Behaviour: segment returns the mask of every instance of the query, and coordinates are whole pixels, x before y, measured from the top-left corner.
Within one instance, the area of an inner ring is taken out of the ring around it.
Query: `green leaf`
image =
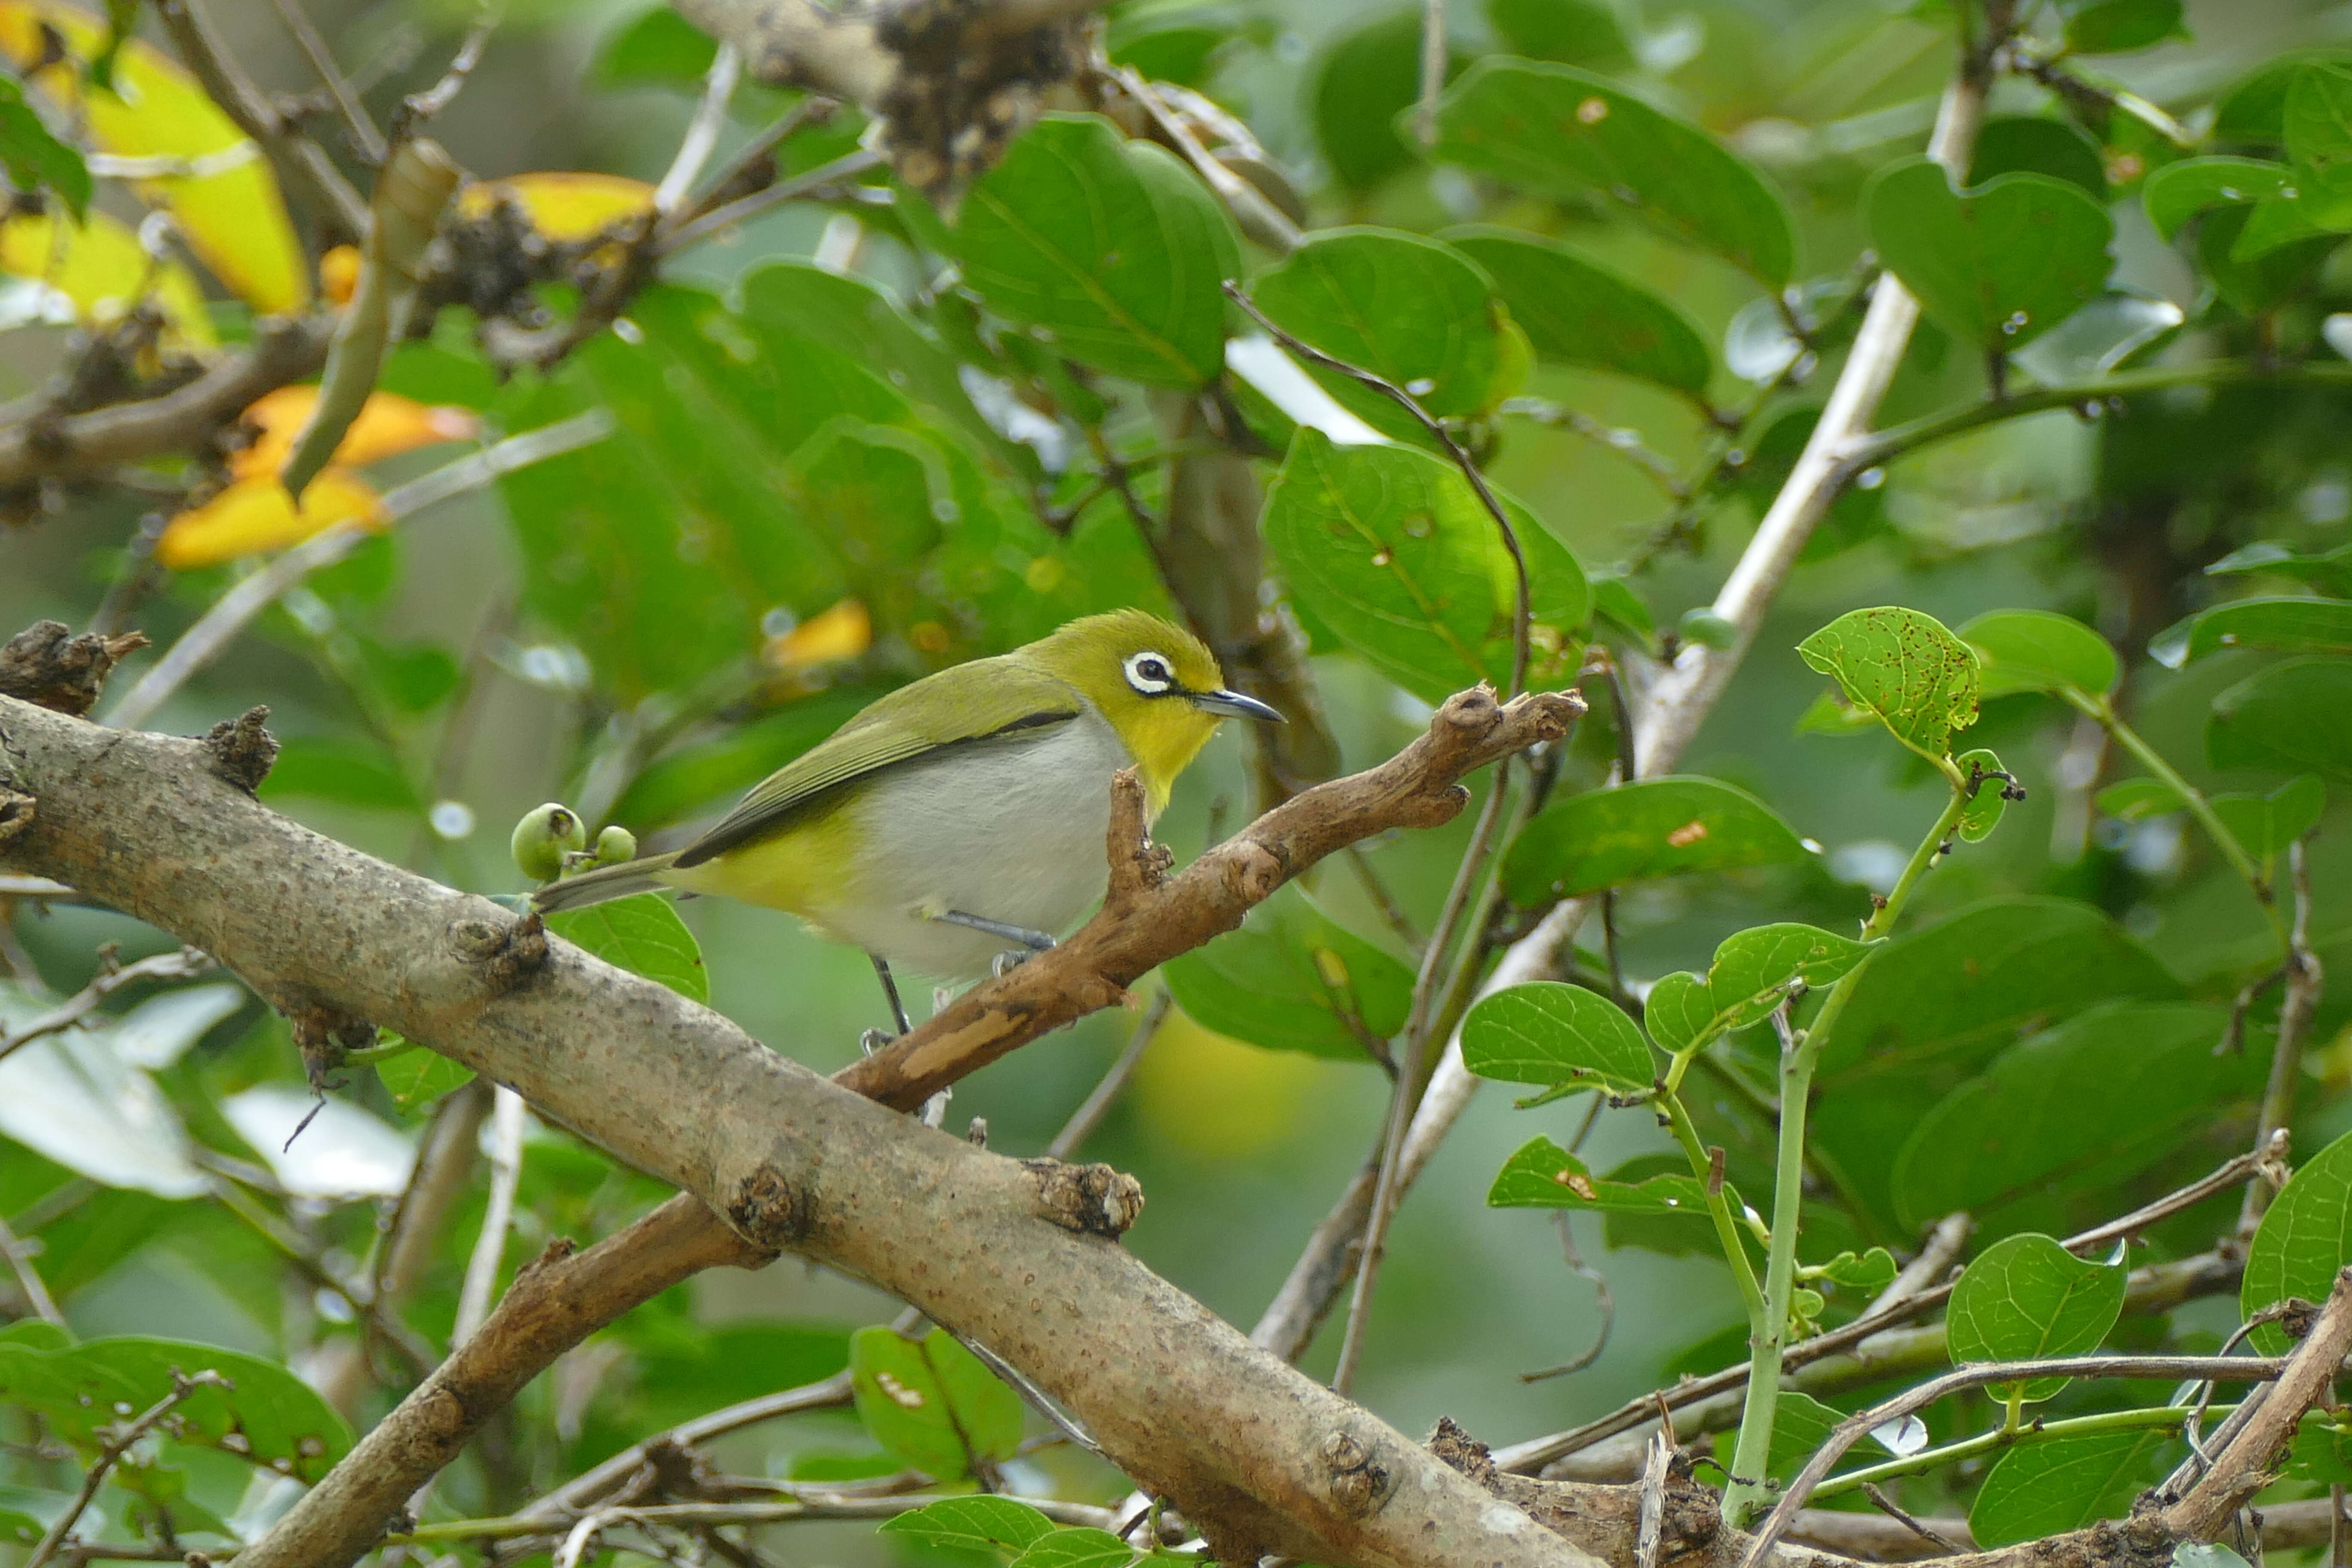
[[[2138,822],[2187,810],[2187,801],[2172,785],[2153,778],[2141,777],[2124,780],[2102,789],[2094,799],[2099,813],[2126,822]]]
[[[2113,225],[2104,206],[2072,184],[2038,174],[2010,174],[1967,192],[1955,191],[1942,167],[1923,157],[1892,164],[1874,178],[1862,197],[1865,222],[1882,259],[1919,298],[1926,312],[1964,342],[1988,352],[2010,353],[2053,326],[2098,293],[2107,279]]]
[[[1775,1489],[1786,1485],[1845,1418],[1843,1414],[1796,1389],[1783,1389],[1777,1394],[1773,1404],[1771,1435],[1766,1460],[1766,1479]],[[1719,1450],[1727,1454],[1738,1451],[1736,1440],[1730,1447]]]
[[[30,1514],[13,1508],[0,1507],[0,1542],[29,1547],[37,1543],[47,1531],[43,1522]]]
[[[2263,1310],[2292,1297],[2317,1302],[2326,1300],[2338,1270],[2352,1261],[2352,1133],[2332,1142],[2298,1168],[2264,1213],[2247,1254],[2241,1295],[2241,1312],[2249,1321]],[[2276,1324],[2265,1324],[2253,1329],[2250,1341],[2259,1354],[2285,1354],[2294,1344]]]
[[[1052,114],[1034,125],[973,187],[963,202],[955,232],[966,280],[997,312],[1048,334],[1055,352],[1099,370],[1152,385],[1191,387],[1214,380],[1223,371],[1224,302],[1221,282],[1240,271],[1237,248],[1223,210],[1201,183],[1171,155],[1148,142],[1126,140],[1099,117]]]
[[[1125,1568],[1140,1555],[1137,1550],[1111,1532],[1089,1527],[1063,1527],[1036,1542],[1014,1559],[1011,1568]]]
[[[2296,72],[2287,92],[2283,122],[2287,149],[2295,172],[2296,184],[2310,222],[2331,229],[2352,219],[2352,68],[2314,62]]]
[[[878,1527],[882,1532],[908,1535],[929,1545],[971,1551],[1003,1550],[1019,1552],[1056,1531],[1055,1523],[1035,1509],[1007,1498],[988,1496],[950,1498],[893,1518]]]
[[[422,811],[424,803],[387,747],[376,741],[325,736],[296,736],[284,739],[278,758],[258,790],[261,799],[311,798],[360,808],[397,811]]]
[[[1262,524],[1269,551],[1294,598],[1348,647],[1408,689],[1433,703],[1480,679],[1501,680],[1507,670],[1514,587],[1508,559],[1492,518],[1454,465],[1402,447],[1337,446],[1319,431],[1302,426],[1266,498]],[[1529,561],[1533,620],[1565,632],[1581,625],[1590,608],[1590,591],[1575,561],[1523,507],[1505,497],[1502,501]]]
[[[1719,253],[1774,289],[1787,285],[1794,272],[1794,240],[1781,201],[1755,172],[1700,130],[1661,112],[1601,77],[1571,67],[1488,58],[1473,66],[1439,100],[1437,157],[1516,184],[1549,192],[1598,195],[1629,210],[1672,238]]]
[[[2211,796],[2211,808],[2248,853],[2265,863],[2315,827],[2326,805],[2326,788],[2317,777],[2305,773],[2267,795],[2229,794]]]
[[[1651,1037],[1660,1048],[1677,1055],[1714,1037],[1717,1012],[1704,976],[1686,971],[1670,973],[1654,982],[1644,1005],[1644,1020]]]
[[[1979,696],[1990,698],[2022,691],[2054,691],[2069,688],[2096,698],[2111,691],[2121,676],[2120,663],[2112,647],[2098,633],[2073,619],[2049,611],[1994,611],[1963,625],[1957,636],[1975,649],[1983,666],[1979,679]]]
[[[2352,1484],[2352,1428],[2339,1426],[2324,1413],[2315,1410],[2305,1413],[2292,1445],[2285,1473],[2296,1479],[2328,1486]]]
[[[1414,976],[1405,963],[1329,919],[1304,890],[1292,884],[1251,910],[1242,928],[1167,963],[1162,971],[1171,994],[1189,1016],[1207,1029],[1271,1049],[1294,1050],[1349,1062],[1372,1059],[1366,1042],[1383,1043],[1401,1032],[1408,1017]]]
[[[2095,1191],[2107,1192],[2168,1152],[2226,1105],[2258,1088],[2262,1066],[2243,1053],[2215,1055],[2224,1015],[2200,1005],[2119,1003],[2105,1004],[2013,1046],[1919,1119],[1893,1171],[1893,1201],[1907,1226],[1965,1209],[1988,1226],[2000,1224],[2008,1206]]]
[[[1949,1351],[1956,1363],[2015,1361],[2074,1355],[2096,1350],[2121,1314],[2128,1270],[2120,1265],[2103,1265],[2076,1258],[2048,1236],[2026,1233],[2000,1240],[1968,1265],[1953,1289],[1948,1312]],[[2057,1393],[2069,1379],[2053,1377],[1989,1386],[1988,1393],[2000,1401],[2021,1393],[2027,1401],[2043,1401]]]
[[[2293,183],[2294,173],[2284,163],[2238,157],[2217,156],[2188,159],[2165,165],[2149,175],[2140,195],[2147,215],[2160,235],[2169,241],[2192,216],[2215,206],[2251,204],[2277,196]]]
[[[1012,1456],[1021,1437],[1021,1398],[950,1334],[937,1330],[916,1341],[886,1325],[858,1330],[851,1338],[850,1367],[856,1407],[868,1432],[883,1447],[908,1465],[942,1481],[968,1475],[976,1465],[999,1463]]]
[[[697,1002],[709,1002],[709,981],[698,943],[667,898],[657,893],[643,893],[550,916],[546,922],[550,930],[602,960],[667,986]]]
[[[666,5],[645,10],[634,22],[618,28],[600,46],[591,70],[592,79],[607,87],[666,86],[690,89],[698,87],[708,72],[717,49],[717,40],[689,25]]]
[[[24,98],[21,85],[12,78],[0,78],[0,163],[17,190],[27,192],[47,190],[62,199],[78,223],[83,219],[93,193],[93,181],[79,152],[55,138]]]
[[[2168,668],[2178,668],[2212,654],[2233,648],[2256,648],[2352,654],[2352,600],[2296,595],[2242,599],[2213,606],[2159,632],[2148,644],[2149,657]]]
[[[1522,830],[1505,858],[1505,892],[1515,903],[1530,906],[1549,897],[1572,897],[1638,880],[1701,872],[1739,869],[1804,860],[1808,852],[1792,828],[1759,799],[1735,786],[1705,777],[1669,775],[1570,795],[1549,806]]]
[[[2064,40],[2070,51],[2085,54],[2104,54],[2140,49],[2184,34],[2181,0],[2057,0],[2057,9],[2065,20]]]
[[[2102,205],[2108,199],[2108,181],[2097,145],[2070,122],[2047,117],[2009,115],[1988,118],[1979,132],[1965,184],[1978,188],[2003,174],[2023,173],[2041,174],[2074,184]]]
[[[1707,1215],[1705,1187],[1698,1178],[1685,1172],[1660,1173],[1636,1183],[1622,1183],[1592,1175],[1581,1161],[1545,1137],[1538,1137],[1515,1152],[1498,1173],[1486,1200],[1490,1207],[1545,1207],[1645,1215],[1685,1215],[1703,1218]]]
[[[1716,949],[1708,975],[1708,989],[1722,1029],[1739,1029],[1767,1018],[1798,984],[1815,990],[1837,982],[1871,954],[1874,946],[1801,923],[1783,922],[1752,928],[1728,937]]]
[[[1398,10],[1338,37],[1321,56],[1308,90],[1309,114],[1317,146],[1339,184],[1352,192],[1366,192],[1419,161],[1414,151],[1401,138],[1394,123],[1399,111],[1416,101],[1420,91],[1421,18],[1416,11]]]
[[[2309,583],[2321,593],[2341,597],[2352,594],[2352,543],[2312,555],[2298,554],[2284,545],[2264,541],[2244,546],[2205,567],[2207,575],[2260,574],[2287,576]]]
[[[1508,53],[1527,58],[1593,66],[1598,68],[1622,68],[1634,64],[1622,22],[1605,0],[1487,0],[1485,15]]]
[[[2340,782],[2352,782],[2352,660],[2302,657],[2281,661],[2214,697],[2205,735],[2208,758],[2216,768],[2250,768],[2288,773],[2313,771]]]
[[[2001,818],[2009,799],[2005,780],[1992,776],[2005,772],[1996,752],[1979,747],[1960,754],[1954,762],[1964,776],[1979,780],[1975,794],[1964,805],[1956,828],[1963,842],[1978,843],[1990,837]]]
[[[1541,982],[1515,985],[1484,998],[1470,1010],[1460,1029],[1465,1065],[1481,1078],[1547,1085],[1582,1082],[1615,1092],[1637,1092],[1650,1088],[1655,1076],[1655,1061],[1637,1026],[1615,1004],[1587,989],[1559,983]]]
[[[199,1388],[174,1410],[175,1422],[165,1428],[178,1442],[224,1448],[304,1481],[317,1481],[351,1448],[352,1433],[341,1416],[289,1369],[260,1358],[205,1344],[151,1337],[125,1336],[92,1340],[70,1348],[46,1351],[21,1342],[0,1342],[0,1403],[39,1413],[57,1435],[88,1452],[101,1441],[99,1429],[143,1412],[173,1392],[173,1373],[218,1372],[230,1386]]]
[[[1887,942],[1857,978],[1832,1035],[1820,1045],[1811,1138],[1873,1205],[1875,1223],[1887,1234],[1915,1234],[1895,1211],[1892,1194],[1896,1159],[1924,1117],[1942,1100],[2012,1045],[2105,1000],[2123,997],[2176,999],[2182,989],[2148,950],[2095,908],[2067,899],[2008,897],[1979,904]]]
[[[1496,226],[1475,225],[1443,231],[1440,237],[1483,267],[1541,360],[1611,372],[1653,383],[1694,398],[1703,398],[1714,371],[1706,339],[1677,305],[1558,242]]]
[[[1825,1279],[1840,1287],[1870,1295],[1885,1289],[1895,1277],[1899,1269],[1893,1255],[1882,1247],[1872,1247],[1864,1254],[1847,1250],[1811,1270],[1804,1271],[1807,1277]]]
[[[1896,606],[1850,611],[1805,639],[1797,649],[1810,667],[1838,680],[1849,703],[1872,713],[1906,745],[1934,762],[1948,756],[1953,731],[1969,727],[1978,720],[1978,665],[1970,649],[1933,617]]]
[[[1315,231],[1298,249],[1256,281],[1251,294],[1268,318],[1313,347],[1374,374],[1414,396],[1429,413],[1441,417],[1475,415],[1490,406],[1504,356],[1502,318],[1490,278],[1463,254],[1435,240],[1394,230],[1347,227]],[[1406,440],[1421,438],[1421,425],[1392,401],[1333,371],[1310,371],[1337,399],[1376,426]]]
[[[611,812],[612,820],[628,824],[642,836],[656,828],[672,826],[736,796],[823,741],[884,693],[872,686],[833,687],[796,699],[772,714],[731,728],[709,740],[676,748],[640,772]]]
[[[457,1062],[421,1046],[411,1045],[411,1048],[375,1062],[376,1073],[399,1110],[411,1114],[474,1079],[475,1072]],[[378,1048],[404,1043],[395,1035],[379,1035]]]
[[[2094,1434],[2021,1445],[2000,1458],[1987,1476],[1969,1513],[1970,1532],[1986,1550],[2077,1530],[2098,1521],[2128,1517],[2138,1493],[2162,1476],[2161,1459],[2177,1436],[2170,1428]]]

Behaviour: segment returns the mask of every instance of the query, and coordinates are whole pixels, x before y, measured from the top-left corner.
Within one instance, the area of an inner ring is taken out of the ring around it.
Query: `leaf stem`
[[[1713,1159],[1703,1144],[1689,1114],[1677,1095],[1670,1090],[1661,1093],[1658,1102],[1676,1140],[1706,1191],[1707,1206],[1720,1244],[1738,1286],[1750,1321],[1751,1339],[1766,1333],[1769,1324],[1767,1304],[1728,1204],[1727,1188],[1715,1180]]]
[[[1725,1521],[1742,1527],[1765,1507],[1769,1495],[1765,1477],[1796,1272],[1796,1251],[1805,1167],[1806,1122],[1811,1078],[1820,1055],[1868,962],[1867,957],[1834,984],[1820,1013],[1805,1031],[1788,1037],[1782,1052],[1780,1105],[1773,1209],[1765,1286],[1765,1320],[1751,1336],[1750,1367],[1739,1436],[1723,1503]],[[1896,883],[1863,927],[1863,941],[1881,938],[1897,917],[1922,875],[1937,861],[1969,801],[1967,790],[1955,789],[1933,826],[1916,849]]]
[[[2285,935],[2270,886],[2257,863],[2214,811],[2209,800],[2117,713],[2105,697],[2094,696],[2071,687],[2061,687],[2056,694],[2103,727],[2122,749],[2179,795],[2235,872],[2248,884],[2285,947]]]
[[[2192,1413],[2190,1406],[2161,1406],[2100,1413],[2081,1417],[1993,1429],[1969,1437],[1830,1479],[1812,1490],[1811,1500],[1816,1501],[1890,1479],[1917,1474],[2012,1446],[2122,1430],[2174,1427]]]

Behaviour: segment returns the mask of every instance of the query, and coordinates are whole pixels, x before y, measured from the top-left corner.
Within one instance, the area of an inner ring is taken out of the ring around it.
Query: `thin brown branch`
[[[226,355],[196,379],[161,395],[68,415],[37,414],[0,427],[0,486],[19,485],[45,479],[73,480],[99,478],[119,466],[165,453],[199,450],[264,394],[318,372],[324,363],[335,318],[318,314],[298,318],[267,318],[257,323],[253,344]]]
[[[330,46],[302,8],[300,0],[274,0],[280,16],[336,104],[362,161],[380,165],[387,151],[385,140],[336,62]]]
[[[1386,830],[1438,826],[1458,813],[1467,795],[1457,781],[1476,769],[1565,733],[1583,706],[1572,694],[1538,692],[1503,705],[1484,687],[1447,699],[1424,735],[1379,767],[1312,788],[1276,807],[1173,877],[1165,877],[1166,857],[1143,833],[1140,787],[1130,777],[1114,791],[1111,888],[1101,912],[1068,941],[961,998],[933,1019],[837,1074],[836,1082],[895,1108],[912,1109],[936,1091],[1047,1030],[1122,1000],[1129,985],[1156,965],[1239,925],[1246,911],[1324,856]]]
[[[660,234],[651,251],[656,258],[671,254],[790,201],[811,198],[883,165],[879,154],[859,148],[789,180],[779,182],[698,215]]]
[[[2293,1438],[2305,1414],[2315,1405],[2328,1401],[2344,1358],[2352,1349],[2352,1268],[2340,1269],[2319,1314],[2258,1405],[2212,1458],[2208,1469],[2185,1496],[2164,1511],[2165,1524],[2182,1537],[2203,1542],[2213,1539],[2244,1503],[2270,1480],[2273,1460]]]
[[[2292,912],[2284,969],[2285,980],[2270,1070],[2259,1110],[2255,1149],[2264,1151],[2291,1123],[2303,1062],[2304,1042],[2321,998],[2325,971],[2309,941],[2313,895],[2305,840],[2298,840],[2288,848],[2288,878],[2292,892]],[[2248,1186],[2240,1218],[2240,1235],[2249,1240],[2278,1188],[2265,1174],[2258,1174]]]
[[[1049,1159],[1068,1160],[1077,1152],[1108,1114],[1173,1008],[1173,995],[1163,988],[1154,998],[1143,1018],[1136,1026],[1110,1068],[1048,1144],[1044,1153]]]

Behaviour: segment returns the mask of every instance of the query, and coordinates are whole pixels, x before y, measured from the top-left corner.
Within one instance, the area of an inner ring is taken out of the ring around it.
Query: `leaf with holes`
[[[200,1343],[142,1336],[93,1339],[75,1346],[49,1349],[23,1340],[0,1342],[0,1404],[38,1413],[57,1435],[88,1451],[102,1443],[100,1429],[145,1411],[174,1392],[173,1373],[219,1373],[226,1386],[198,1388],[178,1405],[163,1427],[179,1442],[221,1448],[279,1473],[315,1482],[352,1447],[351,1428],[320,1397],[285,1367],[257,1357]]]
[[[1733,785],[1705,777],[1670,775],[1570,795],[1548,807],[1521,831],[1507,854],[1503,876],[1506,893],[1515,902],[1530,906],[1547,898],[1573,897],[1634,881],[1703,872],[1726,871],[1802,861],[1808,854],[1795,831],[1762,801]]]
[[[1706,1215],[1706,1190],[1698,1178],[1685,1172],[1659,1173],[1632,1184],[1594,1176],[1583,1162],[1547,1138],[1538,1137],[1514,1153],[1495,1177],[1486,1200],[1489,1206],[1561,1208],[1645,1215]]]
[[[865,1328],[851,1336],[850,1369],[855,1404],[867,1430],[882,1447],[908,1465],[943,1481],[962,1478],[977,1466],[998,1463],[1013,1456],[1022,1435],[1021,1397],[943,1329],[912,1340],[886,1325]]]
[[[2009,790],[2015,787],[2007,782],[2000,758],[1991,750],[1979,748],[1964,752],[1954,760],[1963,776],[1976,780],[1975,792],[1964,804],[1956,827],[1959,837],[1967,843],[1979,842],[1990,837],[2000,821],[2010,800]]]
[[[2031,174],[2006,174],[1971,191],[1956,191],[1941,166],[1923,157],[1893,164],[1874,178],[1863,197],[1864,216],[1873,241],[1888,268],[1918,296],[1925,311],[1963,341],[1988,352],[2012,353],[2096,296],[2107,280],[2113,225],[2103,205],[2069,182]]]
[[[1794,275],[1794,239],[1784,205],[1756,172],[1698,129],[1663,113],[1601,77],[1567,66],[1489,58],[1476,64],[1449,87],[1439,101],[1437,158],[1510,183],[1547,191],[1600,195],[1675,239],[1717,252],[1777,289]]]
[[[2047,1236],[2025,1233],[1996,1243],[1969,1265],[1953,1289],[1948,1311],[1948,1339],[1954,1362],[2008,1362],[2073,1355],[2096,1350],[2121,1313],[2126,1287],[2126,1268],[2078,1259]],[[2018,1395],[2030,1402],[2048,1399],[2069,1380],[2054,1377],[1991,1385],[1988,1391],[1996,1400]]]
[[[1931,616],[1897,606],[1852,611],[1811,635],[1798,647],[1810,667],[1838,680],[1849,703],[1875,716],[1903,743],[1934,762],[1948,756],[1953,731],[1974,725],[1978,716],[1979,676],[1976,658],[1968,646]]]
[[[1655,1074],[1654,1058],[1633,1021],[1615,1004],[1589,990],[1561,983],[1539,982],[1513,986],[1486,997],[1471,1009],[1460,1028],[1464,1063],[1473,1072],[1487,1079],[1543,1085],[1580,1083],[1612,1092],[1637,1092],[1650,1088]]]
[[[1198,180],[1169,153],[1147,142],[1125,139],[1097,116],[1047,115],[1020,138],[965,197],[955,232],[966,281],[1000,314],[1049,335],[1054,350],[1087,365],[1150,385],[1191,387],[1214,380],[1223,371],[1224,307],[1222,281],[1240,272],[1237,248],[1223,210]]]
[[[1958,637],[1975,650],[1983,667],[1979,679],[1979,696],[1989,698],[2026,691],[2053,691],[2071,688],[2090,696],[2103,696],[2113,689],[2120,676],[2120,663],[2111,646],[2095,631],[2069,617],[2044,611],[1997,611],[1979,616],[1958,628]]]

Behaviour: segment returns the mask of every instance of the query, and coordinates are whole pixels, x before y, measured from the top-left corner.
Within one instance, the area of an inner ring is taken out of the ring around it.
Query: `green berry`
[[[548,802],[520,819],[509,841],[514,861],[528,878],[541,882],[552,880],[562,872],[565,853],[583,849],[586,839],[584,825],[577,814],[562,804]]]
[[[635,837],[629,830],[617,825],[611,825],[603,829],[596,841],[595,856],[598,865],[614,865],[636,858],[637,844]]]
[[[1717,649],[1730,649],[1737,642],[1737,631],[1731,622],[1710,608],[1689,609],[1679,619],[1679,632],[1683,641]]]

